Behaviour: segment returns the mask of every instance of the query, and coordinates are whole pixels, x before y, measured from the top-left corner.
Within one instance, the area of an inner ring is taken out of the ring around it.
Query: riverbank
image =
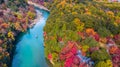
[[[28,4],[32,5],[41,9],[45,10],[49,12],[51,10],[49,10],[45,7],[39,4],[33,3],[32,1],[28,1]],[[31,28],[35,25],[38,20],[40,20],[41,16],[42,18],[42,12],[41,14],[37,14],[36,18],[32,21],[34,22],[30,24],[29,27],[30,28]]]
[[[39,4],[34,3],[30,1],[28,1],[28,4],[33,5],[40,8],[41,9],[48,11],[50,11],[50,10],[43,6]]]
[[[29,28],[32,28],[37,22],[38,21],[41,19],[42,15],[43,14],[37,14],[36,17],[29,26]]]

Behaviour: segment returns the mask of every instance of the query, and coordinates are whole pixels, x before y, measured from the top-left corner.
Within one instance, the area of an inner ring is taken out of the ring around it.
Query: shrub
[[[111,35],[111,32],[107,29],[104,27],[100,27],[97,31],[100,36],[102,37],[106,37]]]
[[[100,61],[95,64],[95,67],[113,67],[112,62],[111,60],[107,60],[105,61]]]
[[[91,55],[92,60],[97,61],[102,61],[107,60],[112,58],[110,56],[106,50],[107,49],[101,48],[100,50],[94,51]]]

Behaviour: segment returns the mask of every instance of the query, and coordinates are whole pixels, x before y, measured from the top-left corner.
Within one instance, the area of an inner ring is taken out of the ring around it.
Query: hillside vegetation
[[[120,56],[118,52],[120,51],[120,47],[119,49],[120,43],[120,3],[115,3],[117,2],[111,3],[102,1],[102,2],[86,0],[54,0],[51,2],[45,2],[45,4],[44,5],[50,9],[50,15],[44,28],[45,48],[45,55],[48,60],[52,63],[53,67],[118,67],[120,66],[119,61],[120,63]]]

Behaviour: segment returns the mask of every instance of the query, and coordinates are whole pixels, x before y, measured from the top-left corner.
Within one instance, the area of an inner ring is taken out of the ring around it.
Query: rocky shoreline
[[[29,28],[32,28],[37,22],[38,21],[40,20],[42,16],[39,14],[37,14],[36,19],[33,20],[33,24],[32,22],[29,26]]]
[[[38,20],[41,20],[39,19],[43,16],[40,16],[43,14],[37,14],[36,19],[33,20],[33,24],[32,22],[29,26],[29,28],[31,28],[36,24]],[[34,3],[30,1],[28,1],[28,4],[33,5],[36,7],[40,7],[39,8],[44,10],[49,11],[47,8],[41,5]]]
[[[50,10],[43,6],[39,4],[34,3],[30,1],[28,1],[28,4],[33,5],[40,8],[41,9],[43,9],[47,11],[51,11]]]

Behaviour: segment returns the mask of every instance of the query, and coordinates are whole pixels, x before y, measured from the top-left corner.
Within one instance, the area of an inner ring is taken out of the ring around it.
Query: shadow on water
[[[23,35],[27,33],[27,32],[22,33],[24,32],[22,32],[16,35],[19,35],[15,37],[15,41],[13,42],[13,46],[12,51],[10,50],[7,51],[11,51],[10,57],[10,61],[12,62],[8,63],[8,67],[11,67],[12,65],[13,56],[15,55],[16,44],[18,43]]]

